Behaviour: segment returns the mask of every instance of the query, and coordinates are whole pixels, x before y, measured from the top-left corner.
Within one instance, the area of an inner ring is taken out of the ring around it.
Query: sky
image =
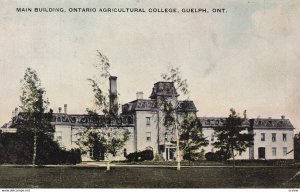
[[[23,0],[21,1],[4,1],[0,7],[0,113],[0,125],[10,120],[13,109],[20,105],[21,80],[27,67],[31,67],[37,71],[50,102],[50,106],[56,113],[59,107],[68,104],[68,113],[85,113],[86,108],[93,106],[93,98],[91,88],[87,79],[99,75],[94,67],[97,61],[97,49],[108,57],[111,65],[111,74],[118,77],[119,102],[123,104],[136,99],[136,91],[144,91],[144,98],[149,98],[154,83],[162,80],[161,75],[171,67],[179,67],[191,90],[190,99],[194,101],[198,110],[198,116],[215,117],[228,116],[230,107],[241,113],[246,109],[249,118],[280,118],[282,114],[291,121],[297,131],[300,131],[300,63],[300,2],[295,0],[276,1],[266,0],[206,0],[202,1],[194,0],[183,1],[177,0],[160,1],[156,0],[92,1],[33,1]],[[145,8],[146,13],[79,13],[69,12],[69,8],[136,8]],[[66,12],[56,13],[17,12],[15,8],[63,8]],[[147,13],[148,8],[177,8],[180,13]],[[181,13],[182,8],[206,8],[209,13]],[[226,9],[226,13],[212,13],[214,8]]]

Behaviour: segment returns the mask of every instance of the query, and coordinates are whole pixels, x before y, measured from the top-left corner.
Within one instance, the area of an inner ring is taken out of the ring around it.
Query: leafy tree
[[[218,139],[217,141],[213,143],[213,146],[220,149],[219,151],[223,154],[227,154],[224,156],[228,158],[233,158],[233,167],[235,167],[235,156],[234,151],[241,152],[245,152],[247,148],[251,146],[253,143],[253,135],[252,133],[248,133],[245,126],[243,126],[243,123],[246,119],[246,111],[244,111],[244,117],[242,118],[238,115],[234,109],[230,109],[231,115],[230,113],[229,117],[225,119],[224,125],[220,126],[215,129],[215,135],[216,135]]]
[[[170,130],[172,135],[176,134],[176,140],[171,139],[171,143],[176,144],[177,148],[177,170],[180,170],[180,166],[181,156],[187,160],[193,160],[198,158],[201,152],[199,147],[208,145],[208,141],[204,137],[202,132],[201,125],[198,120],[195,111],[189,111],[189,103],[188,99],[182,101],[178,101],[176,93],[174,93],[171,99],[163,96],[159,97],[159,106],[162,111],[163,115],[163,125],[169,129],[166,130]],[[179,91],[184,97],[188,98],[189,93],[190,93],[188,88],[187,79],[183,79],[180,70],[177,68],[171,68],[169,72],[162,74],[162,78],[166,81],[174,83],[175,89]]]
[[[81,149],[86,153],[92,151],[94,160],[102,160],[104,156],[108,159],[107,166],[107,170],[110,169],[109,165],[110,161],[109,158],[109,154],[115,156],[120,149],[124,146],[126,142],[129,138],[130,133],[126,128],[122,127],[116,123],[120,117],[118,113],[119,105],[115,105],[111,106],[109,102],[109,97],[111,97],[108,93],[108,89],[105,89],[105,84],[107,83],[110,76],[109,70],[110,68],[110,64],[108,58],[99,51],[97,51],[98,61],[95,66],[100,76],[93,77],[88,79],[91,84],[94,95],[94,103],[96,108],[92,110],[87,111],[90,119],[94,122],[89,125],[84,129],[83,129],[80,137],[78,143]]]
[[[182,117],[182,121],[180,125],[179,145],[181,150],[183,154],[183,158],[190,161],[198,159],[203,155],[203,151],[198,150],[203,146],[207,146],[208,145],[208,141],[204,136],[202,132],[202,128],[201,124],[198,120],[196,114],[187,112],[185,112],[181,115]]]
[[[27,140],[26,142],[31,142],[33,141],[32,164],[35,166],[37,158],[37,150],[39,153],[39,158],[42,158],[44,152],[43,147],[47,145],[47,142],[52,142],[53,137],[54,129],[50,122],[52,118],[52,110],[46,113],[49,103],[48,99],[45,99],[45,89],[41,86],[41,82],[38,76],[36,71],[31,69],[32,68],[27,68],[23,79],[21,82],[22,84],[21,89],[23,94],[20,96],[22,115],[20,119],[19,118],[17,133]]]

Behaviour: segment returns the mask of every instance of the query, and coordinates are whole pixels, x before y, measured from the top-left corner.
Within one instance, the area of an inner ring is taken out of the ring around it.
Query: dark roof
[[[131,113],[137,111],[150,111],[157,110],[158,106],[157,105],[157,101],[155,100],[140,99],[127,103],[122,106],[122,113],[126,114],[127,113]],[[197,112],[197,109],[193,101],[188,100],[186,101],[178,101],[179,106],[178,111],[181,112],[185,111],[190,112]]]
[[[53,113],[52,116],[51,124],[56,125],[76,125],[80,126],[97,125],[101,126],[99,125],[109,124],[109,126],[133,126],[133,117],[130,115],[121,115],[119,118],[115,119],[108,118],[102,115],[95,115],[93,116],[85,114],[75,114],[57,113]],[[9,127],[14,127],[21,124],[22,120],[27,117],[24,113],[20,113],[15,117],[13,118],[13,122],[11,126]]]
[[[243,126],[250,127],[254,129],[294,129],[293,125],[292,125],[288,119],[272,119],[268,118],[262,119],[263,118],[258,118],[256,119],[245,119],[247,120],[243,122]],[[226,117],[198,117],[202,125],[202,127],[207,128],[212,128],[224,125],[224,124],[226,121]]]
[[[202,126],[203,127],[208,127],[206,128],[211,127],[216,127],[224,125],[224,123],[226,120],[226,118],[222,117],[198,117],[198,119],[199,119]]]
[[[252,119],[250,120],[251,126],[255,129],[295,129],[289,120],[290,119],[280,119],[262,118],[255,118],[257,119]]]
[[[198,111],[193,101],[189,100],[185,100],[183,101],[179,101],[178,111],[181,112],[196,112]]]
[[[157,104],[156,100],[143,99],[139,99],[130,102],[123,105],[122,106],[122,113],[126,113],[131,112],[144,110],[143,111],[153,110],[157,108]]]
[[[154,99],[158,98],[156,97],[158,96],[171,97],[176,96],[174,97],[178,97],[179,95],[176,90],[173,82],[157,82],[156,84],[155,82],[153,89],[152,87],[152,92],[149,98]]]
[[[216,127],[223,126],[226,121],[226,117],[198,117],[198,118],[200,121],[203,128],[212,128]],[[247,120],[243,121],[242,126],[246,127],[250,127],[250,123],[249,119],[245,119]]]

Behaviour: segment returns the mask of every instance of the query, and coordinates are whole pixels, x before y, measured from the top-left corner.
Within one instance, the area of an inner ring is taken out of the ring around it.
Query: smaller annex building
[[[252,146],[242,153],[237,153],[235,159],[251,160],[266,159],[266,160],[279,159],[294,159],[294,128],[290,121],[283,116],[280,119],[264,118],[247,119],[243,124],[247,131],[254,134],[254,142]],[[203,128],[203,133],[207,138],[209,142],[208,146],[204,148],[207,153],[209,151],[214,152],[217,150],[211,144],[217,139],[214,134],[214,129],[219,126],[220,126],[225,122],[225,118],[203,117],[199,117]]]
[[[201,124],[203,133],[209,142],[208,146],[198,149],[204,150],[204,154],[208,152],[215,152],[218,150],[213,147],[212,143],[217,140],[214,129],[224,124],[226,117],[197,117],[198,111],[192,100],[179,100],[179,95],[176,90],[173,82],[158,82],[153,85],[151,96],[147,99],[143,99],[143,92],[137,92],[137,97],[133,101],[123,104],[120,118],[109,125],[112,129],[117,126],[128,130],[130,133],[129,139],[123,148],[114,156],[109,158],[112,160],[124,160],[127,154],[148,149],[153,150],[153,153],[160,155],[164,160],[171,161],[176,159],[176,146],[170,142],[176,139],[174,130],[164,126],[162,120],[163,114],[158,104],[161,97],[171,100],[175,100],[178,104],[179,111],[184,109],[196,116]],[[243,153],[236,153],[235,159],[252,160],[263,159],[267,160],[276,159],[294,159],[294,128],[289,120],[283,116],[279,119],[265,118],[251,118],[244,121],[243,125],[246,131],[254,134],[254,144]],[[55,126],[55,139],[63,148],[70,149],[79,147],[77,142],[81,135],[82,130],[90,124],[94,123],[92,118],[85,114],[68,114],[67,107],[65,103],[63,113],[60,108],[58,112],[53,114],[53,118],[51,123]],[[2,126],[1,130],[5,132],[16,132],[14,128],[21,115],[16,109],[10,122]],[[110,77],[110,103],[117,104],[117,77]],[[92,151],[81,158],[84,160],[91,160],[93,152]],[[101,116],[97,119],[101,122]]]

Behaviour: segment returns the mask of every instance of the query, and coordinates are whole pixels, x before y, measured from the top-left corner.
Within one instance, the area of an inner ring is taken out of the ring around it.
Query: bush
[[[143,150],[145,151],[131,153],[126,156],[126,159],[129,161],[140,161],[149,160],[153,160],[154,157],[153,152],[152,150]]]
[[[1,152],[0,160],[0,164],[6,163],[11,164],[32,164],[33,144],[33,137],[29,134],[27,135],[15,133],[0,133],[0,154]],[[52,164],[75,164],[81,162],[81,153],[79,149],[73,149],[69,151],[60,148],[57,142],[53,141],[52,137],[48,137],[45,135],[41,135],[39,141],[38,139],[36,162],[37,165]]]
[[[71,149],[70,151],[66,151],[67,155],[66,154],[67,159],[66,157],[66,163],[69,164],[76,164],[81,162],[81,153],[79,149]]]
[[[229,152],[221,151],[222,150],[218,151],[215,153],[216,155],[217,160],[220,161],[225,161],[229,159],[230,157],[230,156]]]
[[[211,152],[209,152],[205,154],[205,156],[206,160],[211,161],[216,161],[217,158],[215,153]]]
[[[206,160],[211,161],[224,161],[230,158],[230,155],[227,153],[223,151],[217,151],[216,153],[210,152],[206,153],[205,156]]]

